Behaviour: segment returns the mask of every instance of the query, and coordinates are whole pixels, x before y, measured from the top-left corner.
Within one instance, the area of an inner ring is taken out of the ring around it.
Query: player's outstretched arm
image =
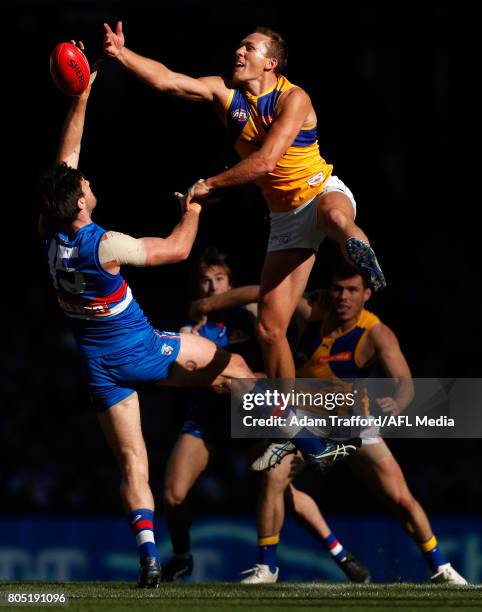
[[[217,88],[226,89],[223,80],[219,77],[204,77],[197,79],[172,71],[160,62],[142,56],[125,47],[125,39],[122,28],[122,22],[118,21],[113,31],[108,24],[104,22],[104,51],[107,56],[113,58],[130,72],[153,88],[173,96],[196,101],[213,102]]]
[[[81,94],[72,98],[72,102],[64,122],[61,134],[59,147],[56,160],[57,163],[64,162],[69,166],[73,168],[78,168],[79,159],[87,105],[92,85],[97,73],[92,71],[88,88]],[[83,43],[78,43],[79,48],[84,49]]]
[[[195,202],[185,207],[182,218],[178,224],[167,238],[152,237],[136,238],[116,232],[106,232],[99,246],[99,260],[104,269],[112,274],[118,274],[121,265],[131,265],[141,267],[177,263],[186,259],[189,255],[197,233],[201,206]]]
[[[373,327],[370,333],[370,340],[372,341],[378,358],[387,375],[393,380],[396,386],[393,397],[383,397],[376,400],[382,411],[395,415],[407,408],[414,396],[414,386],[409,366],[402,352],[397,338],[393,332],[384,324],[380,324]]]
[[[258,301],[259,295],[259,285],[248,285],[246,286],[238,287],[230,290],[224,293],[194,300],[191,304],[189,311],[189,319],[197,321],[212,312],[243,306]]]

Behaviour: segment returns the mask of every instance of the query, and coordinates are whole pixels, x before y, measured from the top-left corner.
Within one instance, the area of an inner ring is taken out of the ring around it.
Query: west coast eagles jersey
[[[311,199],[321,191],[332,172],[332,168],[320,155],[318,144],[316,123],[300,130],[291,145],[277,163],[275,169],[255,182],[261,189],[271,211],[276,212],[288,211],[303,204]],[[275,86],[258,96],[254,96],[240,89],[231,89],[226,106],[226,124],[234,142],[234,147],[241,158],[245,158],[260,148],[275,118],[276,106],[282,93],[296,87],[283,76],[279,76]]]
[[[296,352],[296,357],[298,364],[297,377],[304,378],[316,378],[332,382],[335,387],[341,391],[352,390],[355,379],[366,377],[371,369],[371,365],[362,362],[360,353],[369,331],[376,325],[380,323],[380,319],[375,315],[367,310],[363,309],[354,327],[343,333],[322,337],[321,324],[319,320],[309,322]],[[368,413],[368,397],[363,399],[364,411]]]

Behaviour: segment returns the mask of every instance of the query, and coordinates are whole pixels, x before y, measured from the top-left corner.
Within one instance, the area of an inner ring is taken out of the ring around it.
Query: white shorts
[[[270,231],[267,252],[298,248],[312,249],[316,251],[326,235],[317,228],[317,203],[320,196],[333,191],[344,193],[352,202],[354,212],[356,216],[356,203],[353,195],[349,188],[336,176],[330,176],[325,185],[324,189],[312,199],[298,207],[286,212],[270,212]]]

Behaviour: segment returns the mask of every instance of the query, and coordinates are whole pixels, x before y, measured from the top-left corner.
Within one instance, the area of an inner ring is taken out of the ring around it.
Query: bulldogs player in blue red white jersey
[[[225,352],[209,340],[198,335],[156,331],[149,323],[120,273],[120,265],[154,266],[181,261],[188,256],[196,235],[201,208],[199,204],[183,202],[184,209],[182,219],[167,238],[150,237],[137,239],[120,233],[106,231],[91,221],[97,202],[88,180],[78,169],[78,164],[86,110],[90,92],[90,86],[84,93],[73,99],[63,127],[56,164],[40,178],[39,193],[42,211],[39,221],[39,228],[59,304],[69,320],[79,348],[83,372],[102,429],[117,459],[121,472],[121,498],[136,538],[140,559],[139,587],[157,587],[160,579],[160,565],[153,532],[154,501],[148,482],[148,460],[141,428],[137,386],[145,382],[181,386],[227,386],[232,377],[249,378],[254,376],[241,356]]]

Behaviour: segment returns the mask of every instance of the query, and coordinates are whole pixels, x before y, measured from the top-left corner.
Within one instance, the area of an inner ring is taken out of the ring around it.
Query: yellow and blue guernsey
[[[317,195],[323,188],[332,171],[333,167],[320,156],[316,123],[300,130],[290,147],[278,161],[274,170],[256,181],[262,191],[270,210],[274,212],[285,212],[302,205]],[[226,106],[226,124],[234,142],[234,147],[242,159],[259,150],[275,118],[276,106],[282,93],[296,87],[283,76],[279,76],[276,83],[272,88],[258,96],[254,96],[240,89],[231,89]]]
[[[320,321],[310,321],[302,336],[296,355],[298,364],[297,377],[304,378],[317,378],[331,382],[342,390],[351,389],[354,382],[357,378],[366,378],[372,369],[372,364],[363,363],[361,359],[361,351],[368,334],[373,327],[380,323],[380,319],[368,310],[363,309],[355,325],[346,332],[323,337]],[[368,414],[368,401],[365,397],[364,410]]]

